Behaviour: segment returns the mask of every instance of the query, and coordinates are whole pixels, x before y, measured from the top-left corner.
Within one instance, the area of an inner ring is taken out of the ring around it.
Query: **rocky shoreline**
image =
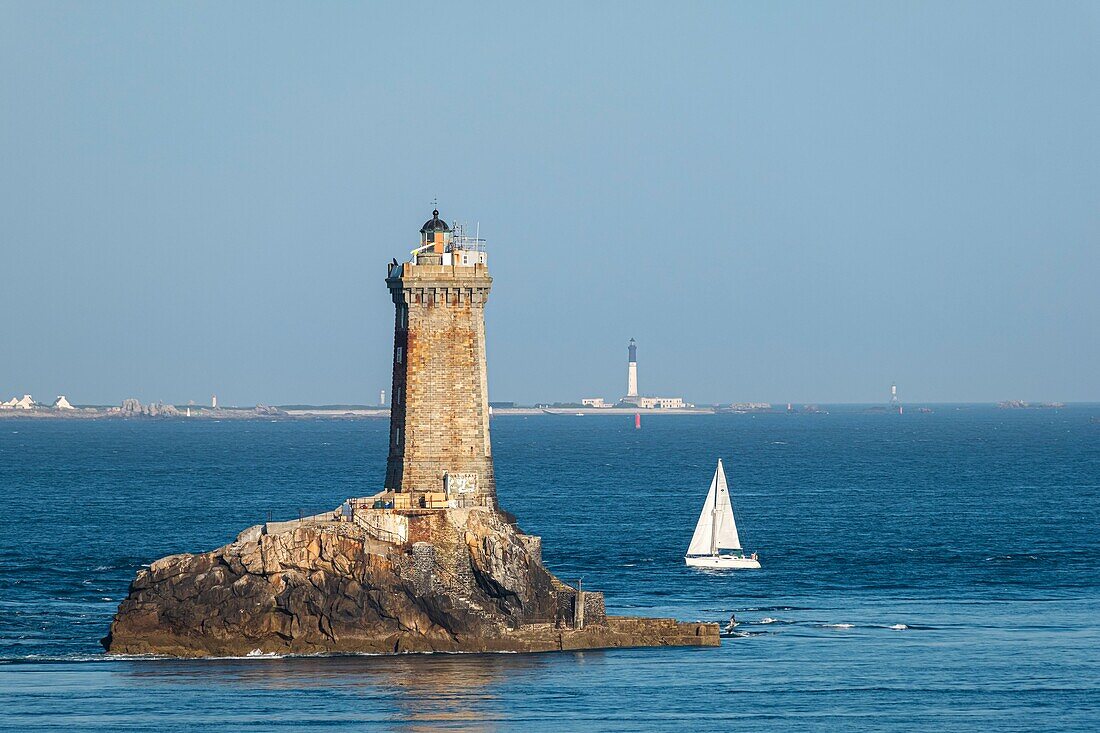
[[[216,408],[190,406],[191,414],[187,414],[188,406],[183,406],[155,403],[127,406],[128,399],[121,407],[82,406],[69,410],[58,410],[46,407],[37,407],[25,410],[0,410],[0,419],[145,419],[168,420],[249,420],[268,419],[291,420],[330,419],[390,419],[390,408],[364,407],[334,408],[314,407],[275,407],[260,405],[253,408]],[[720,412],[714,408],[677,408],[640,410],[636,408],[516,408],[495,408],[493,416],[551,416],[604,415],[632,416],[639,412],[645,417],[653,415],[712,415]]]
[[[287,409],[261,405],[251,408],[218,408],[171,405],[157,402],[144,405],[136,400],[125,400],[121,407],[80,406],[73,409],[59,410],[47,407],[38,407],[17,410],[7,409],[0,410],[0,419],[89,420],[108,420],[129,419],[158,421],[163,420],[198,420],[203,421],[238,420],[299,420],[322,419],[388,419],[390,414],[388,408],[360,408],[338,409],[311,408],[307,409]]]
[[[334,513],[300,521],[252,526],[240,534],[235,542],[208,553],[167,556],[139,571],[102,642],[110,654],[148,654],[188,657],[276,654],[444,652],[537,652],[618,647],[719,646],[718,624],[680,622],[670,619],[606,616],[602,595],[563,584],[542,565],[540,538],[521,533],[508,515],[485,507],[474,508],[380,513],[373,519]]]

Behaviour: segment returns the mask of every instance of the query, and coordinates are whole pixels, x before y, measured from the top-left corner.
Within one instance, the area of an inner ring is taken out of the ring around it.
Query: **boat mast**
[[[715,485],[714,500],[712,508],[711,546],[711,556],[717,556],[717,536],[718,498],[720,487],[718,480],[718,475],[721,470],[721,460],[719,460],[719,466],[716,471],[715,480]]]

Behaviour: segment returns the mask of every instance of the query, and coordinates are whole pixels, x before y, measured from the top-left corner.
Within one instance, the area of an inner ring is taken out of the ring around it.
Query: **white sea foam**
[[[745,638],[751,635],[747,632],[734,630],[727,632],[724,631],[720,633],[720,638]]]
[[[823,627],[827,628],[846,629],[853,628],[853,624],[845,623],[840,623],[836,624],[824,624]]]
[[[770,617],[765,617],[758,622],[761,624],[769,624],[777,622],[777,619]]]
[[[909,628],[906,624],[895,624],[888,627],[889,629],[894,630],[905,630]]]

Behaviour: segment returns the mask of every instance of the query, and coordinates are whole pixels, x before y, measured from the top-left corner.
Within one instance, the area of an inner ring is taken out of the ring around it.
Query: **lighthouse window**
[[[399,345],[396,349],[395,361],[398,365],[403,363],[403,347]]]
[[[401,445],[401,429],[396,427],[395,432],[395,440],[394,438],[395,445]]]

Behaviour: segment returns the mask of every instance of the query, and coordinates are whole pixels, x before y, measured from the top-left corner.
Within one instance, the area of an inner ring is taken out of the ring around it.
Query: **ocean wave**
[[[104,652],[96,654],[83,653],[65,654],[30,654],[18,656],[0,656],[0,665],[61,663],[165,662],[183,664],[196,664],[232,661],[244,661],[248,662],[268,660],[361,657],[424,655],[472,655],[480,652],[435,652],[429,651],[401,652],[396,654],[383,652],[338,652],[290,653],[264,652],[258,649],[254,649],[246,655],[235,655],[192,657],[179,657],[157,654],[108,654]],[[517,654],[513,651],[500,651],[492,654]]]
[[[907,625],[903,624],[895,624],[888,627],[889,629],[894,630],[906,630],[910,628]]]
[[[740,610],[747,612],[770,612],[793,611],[802,611],[813,610],[808,607],[783,606],[777,605],[776,606],[748,607]]]
[[[764,630],[757,630],[753,631],[749,630],[737,629],[730,631],[724,631],[719,634],[720,638],[746,638],[757,637],[766,635],[770,635],[771,632]]]
[[[823,624],[822,627],[825,628],[848,629],[853,628],[855,625],[848,623],[839,623],[835,624]]]
[[[760,624],[770,624],[775,623],[779,620],[771,617],[765,617],[758,622]]]
[[[84,662],[99,662],[130,659],[129,655],[116,655],[109,657],[104,654],[97,654],[77,653],[65,655],[33,654],[18,656],[6,656],[0,657],[0,665],[30,664],[37,663],[61,663]]]

